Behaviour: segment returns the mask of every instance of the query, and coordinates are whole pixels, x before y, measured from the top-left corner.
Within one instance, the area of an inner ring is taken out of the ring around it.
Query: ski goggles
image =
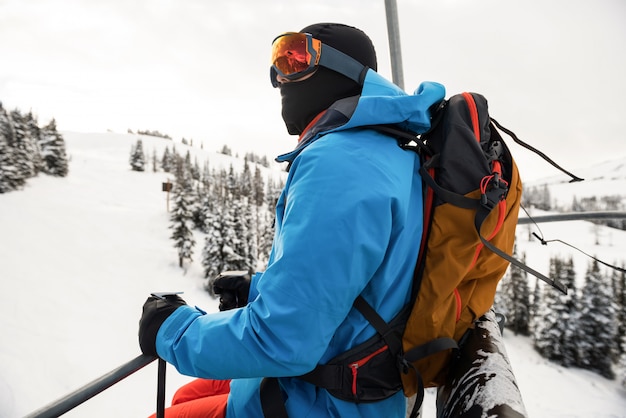
[[[287,32],[276,37],[272,44],[270,76],[272,85],[277,88],[280,84],[276,79],[278,75],[289,80],[295,80],[315,71],[318,66],[323,66],[340,73],[362,85],[361,77],[366,67],[356,60],[336,49],[323,43],[308,33]]]

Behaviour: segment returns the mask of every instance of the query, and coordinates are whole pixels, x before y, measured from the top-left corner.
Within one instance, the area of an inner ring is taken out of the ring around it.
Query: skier
[[[166,301],[151,297],[145,302],[139,328],[141,351],[167,360],[181,373],[202,378],[181,389],[166,417],[259,417],[268,412],[261,388],[267,382],[277,383],[279,398],[269,401],[270,406],[283,406],[290,417],[405,417],[406,403],[401,389],[378,401],[357,403],[340,399],[298,377],[375,336],[376,331],[352,305],[359,294],[388,322],[409,302],[411,281],[422,231],[422,190],[417,153],[401,149],[393,138],[366,128],[366,125],[400,124],[415,132],[425,132],[430,126],[429,107],[445,98],[445,89],[437,83],[424,82],[412,96],[378,74],[375,48],[367,35],[357,28],[341,24],[321,23],[278,36],[272,44],[271,84],[282,94],[282,116],[290,135],[299,135],[295,150],[276,159],[289,164],[289,176],[276,207],[275,237],[266,270],[249,278],[241,274],[226,274],[216,284],[216,292],[238,292],[237,308],[209,314],[187,305],[179,296],[170,296]]]

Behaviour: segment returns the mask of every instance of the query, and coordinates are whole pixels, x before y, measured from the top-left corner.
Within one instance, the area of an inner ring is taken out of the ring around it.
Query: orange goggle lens
[[[272,47],[271,64],[281,76],[293,76],[311,69],[318,63],[320,55],[321,46],[321,42],[313,38],[310,34],[302,33],[287,33],[277,37],[274,41]]]

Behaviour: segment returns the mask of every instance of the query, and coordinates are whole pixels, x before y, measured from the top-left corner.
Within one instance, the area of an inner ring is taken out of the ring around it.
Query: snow
[[[187,302],[209,311],[217,311],[217,302],[204,291],[199,253],[204,239],[197,235],[194,261],[186,271],[179,268],[177,255],[169,236],[166,194],[161,191],[161,183],[172,178],[165,172],[152,173],[151,156],[154,149],[160,157],[164,147],[173,143],[160,138],[141,136],[148,163],[146,172],[132,172],[128,163],[131,147],[139,136],[128,134],[92,134],[64,133],[70,162],[70,173],[65,179],[43,175],[29,180],[24,190],[0,195],[1,266],[0,273],[0,331],[0,418],[21,417],[67,394],[139,355],[137,331],[142,304],[151,291],[183,291]],[[626,417],[626,391],[615,382],[583,370],[562,368],[543,359],[531,348],[530,339],[505,332],[504,342],[530,417]],[[68,413],[67,417],[145,417],[154,411],[156,402],[156,362],[148,366]],[[562,239],[610,262],[624,263],[623,249],[626,244],[626,232],[593,227],[588,222],[575,221],[540,225],[545,237]],[[569,249],[557,243],[546,246],[527,240],[526,227],[519,227],[519,248],[526,253],[528,264],[546,274],[551,253],[571,253]],[[176,148],[182,155],[187,149],[202,162],[208,158],[211,167],[238,162],[222,155],[178,144]],[[167,402],[179,385],[190,380],[168,366]],[[434,394],[428,390],[423,417],[434,417]],[[581,277],[587,266],[586,258],[576,255],[575,266]]]

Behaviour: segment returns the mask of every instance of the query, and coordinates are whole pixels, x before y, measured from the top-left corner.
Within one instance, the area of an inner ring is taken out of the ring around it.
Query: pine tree
[[[163,171],[169,173],[173,167],[171,163],[171,156],[168,145],[167,147],[166,145],[161,161],[161,167]]]
[[[174,165],[175,182],[174,183],[174,209],[171,218],[172,223],[169,227],[174,230],[171,237],[175,242],[174,247],[178,249],[179,259],[179,266],[183,268],[184,260],[192,261],[193,249],[195,242],[193,235],[194,221],[194,212],[196,208],[196,201],[195,190],[188,165],[183,158],[175,154],[176,161]]]
[[[0,103],[0,193],[4,193],[18,189],[24,184],[24,179],[17,166],[13,144],[15,135],[10,117]]]
[[[254,202],[258,207],[263,205],[265,199],[264,186],[264,181],[262,175],[261,170],[258,165],[255,168],[253,184],[252,197]]]
[[[142,172],[145,171],[145,164],[146,164],[142,141],[141,139],[137,139],[137,141],[135,145],[131,147],[131,152],[129,161],[133,171],[138,171]]]
[[[571,274],[573,270],[569,266],[574,264],[571,260],[567,263],[555,256],[550,262],[550,278],[559,280],[569,288],[568,294],[564,295],[552,287],[542,285],[543,290],[535,315],[533,330],[533,342],[536,350],[545,358],[567,367],[576,364],[576,359],[574,347],[576,342],[571,327],[576,321],[571,319],[575,314],[575,295],[574,280]]]
[[[66,154],[66,149],[65,142],[62,136],[57,130],[56,122],[53,118],[50,123],[42,128],[39,140],[39,148],[40,146],[43,162],[43,171],[47,174],[62,177],[66,176],[68,173],[68,160]]]
[[[264,195],[264,202],[263,206],[265,209],[259,217],[261,224],[259,227],[258,248],[258,263],[266,264],[268,260],[272,246],[275,229],[276,204],[281,191],[284,187],[283,181],[277,184],[270,179],[267,183],[266,191]]]
[[[30,137],[32,142],[32,146],[34,150],[33,161],[35,168],[35,175],[40,172],[44,170],[44,163],[39,143],[39,139],[41,135],[41,130],[39,127],[37,119],[30,111],[25,117],[26,124],[26,128],[28,132],[28,136]]]
[[[247,208],[247,198],[241,197],[232,201],[233,226],[232,245],[231,244],[232,252],[230,261],[231,265],[229,269],[236,270],[249,270],[252,266],[248,266],[249,256],[249,242],[248,244],[249,232],[247,229],[249,223],[246,218],[248,213]]]
[[[151,160],[152,160],[153,173],[154,172],[158,172],[158,163],[157,154],[155,149],[153,149],[152,156]]]
[[[616,376],[619,382],[624,389],[626,389],[626,337],[623,337],[620,343],[622,353],[620,359],[616,368],[617,371]]]
[[[211,208],[206,214],[206,236],[202,256],[202,265],[204,269],[204,277],[209,280],[207,289],[211,295],[213,295],[212,280],[220,273],[225,270],[224,267],[222,251],[223,245],[223,241],[222,234],[223,226],[221,222],[221,207],[217,205]]]
[[[259,208],[254,204],[251,198],[246,206],[244,219],[246,231],[247,257],[246,264],[249,270],[253,272],[257,270],[259,257],[258,252],[258,233],[259,223],[258,212]]]
[[[190,203],[185,189],[178,182],[174,186],[174,208],[170,218],[171,222],[170,228],[173,231],[171,237],[175,242],[174,247],[178,250],[179,263],[179,267],[183,267],[185,260],[192,261],[193,249],[195,242],[192,230],[193,225],[192,218],[192,212],[190,209]]]
[[[598,262],[594,260],[587,271],[580,301],[580,316],[578,320],[579,366],[596,372],[605,377],[612,379],[614,375],[612,369],[611,353],[614,349],[616,329],[615,324],[615,310],[612,303],[611,286],[607,279],[600,270]]]
[[[191,176],[193,180],[200,181],[201,179],[201,175],[200,168],[198,162],[197,157],[195,157],[193,165],[190,167],[191,171]]]
[[[222,217],[222,254],[223,268],[226,270],[245,270],[245,256],[239,253],[241,246],[242,229],[239,215],[240,209],[239,201],[234,199],[232,195],[229,194],[223,207]]]
[[[512,329],[515,335],[521,334],[526,336],[529,335],[530,309],[530,293],[528,285],[527,273],[515,265],[511,265],[510,272],[510,278],[512,291],[511,298],[511,311],[507,319],[508,328]],[[521,261],[525,263],[525,253]]]
[[[563,343],[563,365],[567,367],[571,366],[575,366],[579,363],[578,352],[578,320],[579,316],[577,291],[576,282],[576,272],[575,272],[573,259],[570,255],[569,259],[564,262],[563,267],[564,270],[560,280],[568,289],[568,294],[564,295],[556,290],[562,307],[563,307],[562,315]]]
[[[622,264],[622,271],[613,270],[613,277],[616,313],[616,322],[617,326],[616,333],[616,345],[617,351],[616,353],[618,358],[626,352],[626,345],[621,343],[626,340],[626,273],[623,271],[624,267]]]
[[[249,162],[247,158],[244,158],[244,164],[243,171],[240,177],[239,184],[240,182],[240,195],[243,197],[249,197],[252,195],[253,185],[252,181],[253,181]]]
[[[535,285],[533,289],[530,307],[530,322],[529,326],[530,328],[531,334],[533,333],[537,322],[540,318],[538,314],[539,307],[541,300],[542,288],[540,282],[537,277],[535,280]]]
[[[14,130],[14,140],[12,145],[14,149],[14,154],[17,168],[21,176],[24,180],[36,175],[39,168],[36,162],[39,158],[40,161],[39,150],[35,141],[31,136],[26,117],[16,109],[12,111],[9,115],[12,121]]]

